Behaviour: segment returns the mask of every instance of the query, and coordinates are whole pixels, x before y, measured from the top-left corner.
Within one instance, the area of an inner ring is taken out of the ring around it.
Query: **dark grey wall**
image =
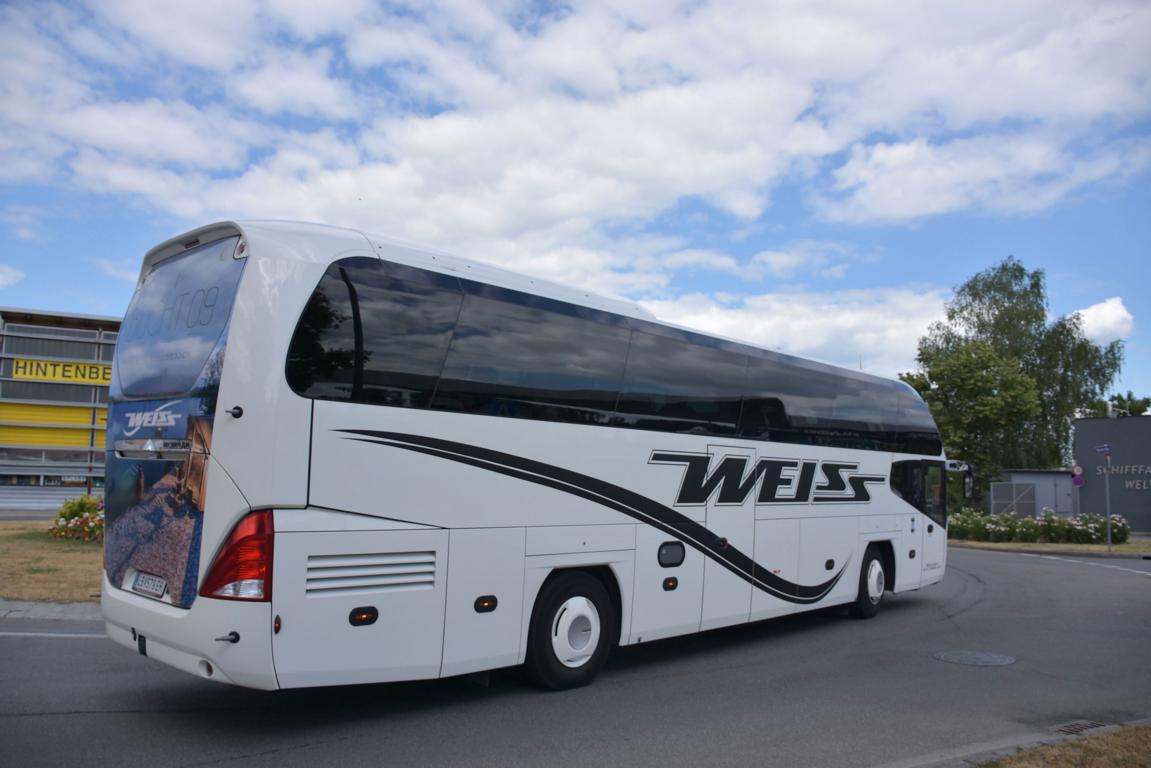
[[[1083,467],[1086,483],[1080,489],[1080,512],[1104,514],[1105,506],[1104,482],[1106,469],[1105,455],[1095,452],[1095,447],[1105,443],[1111,446],[1110,496],[1112,514],[1120,514],[1129,521],[1134,532],[1151,532],[1151,416],[1112,418],[1076,419],[1073,450],[1076,463]]]

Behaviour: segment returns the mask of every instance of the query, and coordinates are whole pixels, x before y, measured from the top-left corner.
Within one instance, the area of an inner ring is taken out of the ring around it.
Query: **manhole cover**
[[[986,652],[958,650],[937,652],[932,655],[935,659],[948,663],[975,666],[1006,666],[1014,663],[1015,659],[1011,656]]]

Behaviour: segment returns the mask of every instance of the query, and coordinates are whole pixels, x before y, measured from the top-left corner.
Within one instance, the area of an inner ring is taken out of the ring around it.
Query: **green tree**
[[[1015,463],[1002,447],[1014,444],[1016,434],[1034,420],[1041,409],[1035,382],[1022,371],[1017,361],[1003,356],[986,342],[977,340],[958,340],[937,357],[932,350],[920,350],[921,371],[900,376],[924,397],[937,421],[948,454],[976,465],[978,486],[982,489],[1009,464]]]
[[[1071,422],[1076,414],[1090,408],[1109,387],[1121,367],[1123,347],[1119,341],[1101,347],[1084,338],[1080,316],[1072,315],[1049,321],[1044,271],[1029,271],[1016,259],[1010,256],[1000,264],[975,275],[958,288],[947,308],[946,320],[932,324],[918,346],[919,371],[905,378],[925,396],[939,424],[953,424],[944,442],[955,457],[976,463],[983,488],[992,477],[992,469],[1011,467],[1050,468],[1069,460]],[[1005,429],[989,430],[984,422],[973,423],[956,410],[970,406],[959,397],[927,396],[934,391],[962,393],[967,389],[951,377],[977,375],[972,366],[976,360],[993,367],[994,376],[1003,377],[998,390],[983,390],[982,397],[999,398],[1012,404],[997,411],[984,401],[981,412],[986,418],[999,419]],[[1035,411],[1025,407],[1027,399],[1018,378],[1030,380],[1036,401]]]
[[[1151,397],[1137,397],[1129,389],[1125,395],[1120,393],[1112,394],[1107,400],[1097,399],[1086,412],[1087,416],[1104,417],[1108,415],[1108,404],[1111,404],[1111,412],[1117,416],[1144,416],[1151,405]]]
[[[1114,409],[1124,412],[1129,416],[1140,416],[1145,415],[1149,408],[1151,408],[1151,397],[1136,397],[1132,391],[1128,390],[1126,395],[1120,394],[1113,394],[1110,399]]]

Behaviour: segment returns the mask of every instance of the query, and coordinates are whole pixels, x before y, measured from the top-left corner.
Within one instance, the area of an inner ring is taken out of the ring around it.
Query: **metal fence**
[[[992,482],[990,487],[991,493],[991,514],[1009,514],[1020,517],[1035,516],[1037,512],[1036,489],[1033,483]]]

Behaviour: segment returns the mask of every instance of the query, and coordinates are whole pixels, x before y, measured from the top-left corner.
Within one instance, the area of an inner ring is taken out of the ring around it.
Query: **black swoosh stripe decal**
[[[773,574],[704,526],[666,506],[627,489],[586,475],[522,457],[476,446],[418,435],[382,431],[345,429],[334,431],[360,436],[351,439],[374,444],[388,446],[445,459],[495,472],[562,491],[601,504],[659,529],[691,546],[757,588],[785,601],[801,604],[815,603],[827,595],[847,570],[850,558],[835,576],[822,584],[807,586],[792,583]]]

